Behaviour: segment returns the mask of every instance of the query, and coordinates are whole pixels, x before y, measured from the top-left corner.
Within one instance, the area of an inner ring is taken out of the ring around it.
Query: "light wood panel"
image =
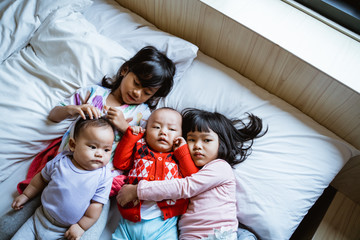
[[[187,40],[197,45],[202,52],[218,60],[253,81],[260,86],[296,107],[330,130],[356,147],[360,150],[360,94],[342,84],[333,78],[255,32],[197,0],[116,0],[122,5],[137,13],[161,29]],[[341,172],[332,185],[353,199],[360,202],[360,192],[356,186],[360,186],[360,176],[356,174],[360,168],[360,166],[352,163],[351,167],[356,169],[349,175]],[[357,184],[346,184],[349,182]]]
[[[352,200],[360,205],[360,183],[359,185],[360,179],[359,181],[360,175],[360,156],[359,156],[352,158],[343,168],[338,174],[335,178],[331,184],[334,188],[339,189],[343,194],[352,199]]]
[[[332,202],[328,210],[319,226],[312,239],[313,240],[356,240],[360,239],[360,205],[359,205],[347,198],[342,193],[338,192]]]
[[[258,34],[227,17],[197,0],[117,0],[119,3],[137,13],[163,30],[185,39],[197,45],[202,52],[216,59],[247,77],[262,87],[293,105],[338,135],[360,149],[360,95],[292,54]]]

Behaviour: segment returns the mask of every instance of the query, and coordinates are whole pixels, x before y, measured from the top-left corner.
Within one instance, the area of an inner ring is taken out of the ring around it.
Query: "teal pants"
[[[178,239],[177,224],[178,217],[168,218],[170,219],[164,220],[161,216],[150,220],[144,220],[135,223],[127,220],[121,217],[118,226],[112,236],[112,240],[150,240],[148,239],[157,240],[170,240],[168,239],[176,240]]]

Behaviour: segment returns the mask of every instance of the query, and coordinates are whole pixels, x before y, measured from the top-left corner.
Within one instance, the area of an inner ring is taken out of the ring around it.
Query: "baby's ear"
[[[76,144],[75,139],[74,138],[70,138],[69,141],[69,143],[68,143],[70,151],[74,152]]]

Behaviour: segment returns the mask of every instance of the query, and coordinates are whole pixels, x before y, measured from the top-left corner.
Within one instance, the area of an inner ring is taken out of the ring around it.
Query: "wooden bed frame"
[[[253,81],[258,85],[289,103],[360,150],[360,92],[344,85],[340,80],[322,71],[251,29],[234,20],[199,0],[116,0],[123,6],[138,14],[161,29],[191,42],[198,46],[201,51]],[[360,204],[360,156],[350,160],[336,177],[331,184],[337,190],[356,203]]]

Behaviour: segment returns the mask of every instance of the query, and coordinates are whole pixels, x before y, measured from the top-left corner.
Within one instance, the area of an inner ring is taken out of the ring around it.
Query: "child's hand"
[[[125,132],[129,125],[128,123],[132,121],[132,118],[125,119],[123,112],[119,109],[112,107],[107,107],[106,105],[105,109],[107,109],[107,117],[109,120],[120,132],[125,133]]]
[[[136,206],[139,202],[137,195],[137,185],[127,184],[125,185],[123,185],[118,194],[116,197],[118,204],[119,204],[123,207],[126,207],[127,204],[132,203],[132,206]]]
[[[186,140],[182,137],[178,137],[174,139],[174,141],[173,145],[174,151],[178,149],[180,147],[186,144]]]
[[[135,135],[138,135],[140,133],[144,133],[145,132],[145,128],[144,130],[141,126],[132,126],[131,129],[132,129],[132,133]]]
[[[23,208],[23,205],[30,199],[24,194],[22,194],[20,195],[14,199],[14,200],[11,206],[14,210],[19,210]]]
[[[86,119],[86,115],[88,115],[90,119],[96,118],[94,119],[96,119],[100,117],[101,116],[100,111],[98,108],[89,104],[85,104],[81,105],[70,105],[66,106],[67,108],[68,113],[72,116],[74,116],[77,114],[78,114],[84,119]]]
[[[79,240],[84,233],[85,231],[81,228],[79,224],[76,223],[76,224],[71,225],[69,229],[66,231],[64,236],[69,240]]]

